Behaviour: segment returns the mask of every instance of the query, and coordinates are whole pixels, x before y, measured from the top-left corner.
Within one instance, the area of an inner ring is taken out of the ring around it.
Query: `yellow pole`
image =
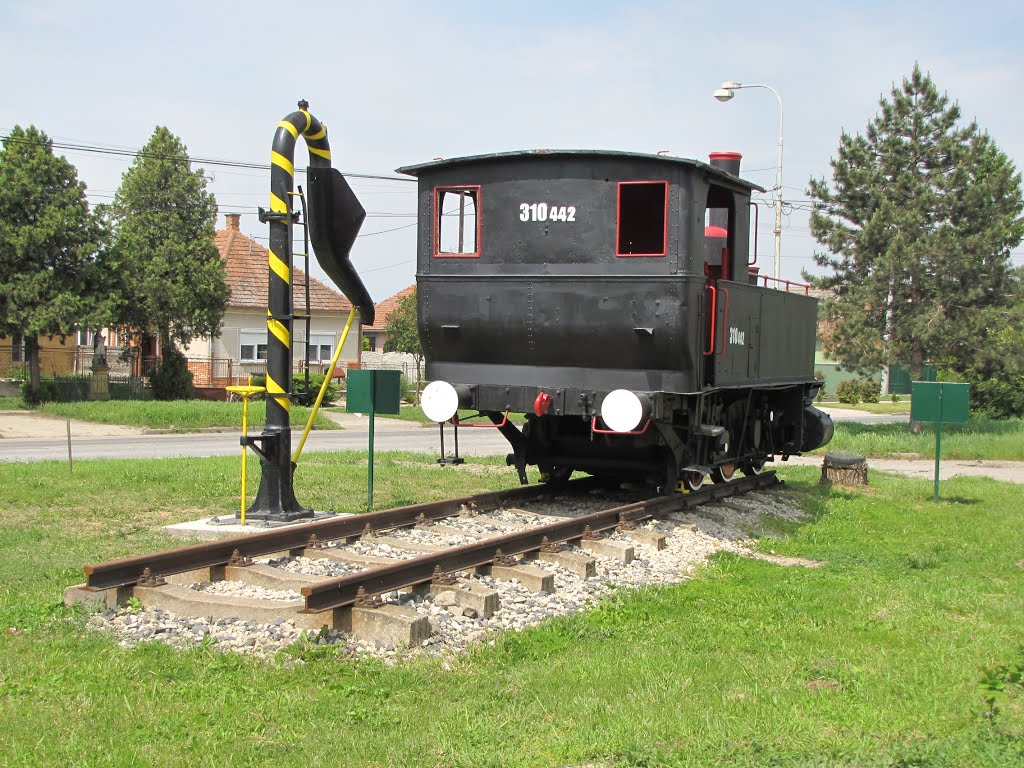
[[[324,398],[331,377],[326,374],[298,445],[292,457],[293,463],[297,463],[313,423]],[[353,305],[330,364],[330,372],[333,373],[350,329],[356,314],[356,309]]]
[[[227,391],[242,397],[243,404],[242,425],[242,434],[243,438],[247,436],[247,425],[248,403],[249,399],[252,395],[267,391],[264,387],[250,386],[232,386],[226,387]],[[240,523],[243,527],[246,523],[247,447],[243,441],[241,453],[241,487],[240,510]]]
[[[241,451],[241,486],[240,509],[240,524],[245,527],[246,521],[246,499],[247,461],[247,447],[243,443]],[[242,434],[243,438],[247,436],[247,414],[249,397],[244,395],[243,400],[242,429]]]

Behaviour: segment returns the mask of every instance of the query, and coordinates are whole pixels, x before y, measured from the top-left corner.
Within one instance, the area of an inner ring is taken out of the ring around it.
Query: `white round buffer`
[[[638,396],[629,390],[618,389],[609,393],[604,399],[600,407],[601,417],[605,424],[612,430],[618,432],[629,432],[635,430],[640,424],[644,416],[644,404]]]
[[[430,420],[437,422],[443,422],[452,418],[457,411],[459,402],[458,394],[452,385],[444,381],[434,381],[426,386],[421,396],[421,406],[424,413]]]

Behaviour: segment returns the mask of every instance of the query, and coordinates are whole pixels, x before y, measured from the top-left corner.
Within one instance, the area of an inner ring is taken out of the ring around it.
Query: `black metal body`
[[[398,169],[419,178],[418,296],[420,333],[428,380],[445,380],[460,390],[460,407],[477,409],[498,425],[506,412],[527,414],[522,431],[510,422],[501,425],[525,482],[525,465],[536,464],[549,475],[579,469],[598,474],[643,474],[674,488],[680,473],[746,466],[756,470],[768,458],[798,453],[832,432],[828,417],[809,407],[819,386],[813,375],[816,299],[756,285],[756,273],[748,270],[750,194],[756,187],[719,167],[680,158],[614,152],[533,151],[455,159]],[[597,418],[604,396],[618,388],[641,394],[651,406],[642,434],[609,433]],[[724,256],[711,265],[705,227],[711,222],[723,225]],[[538,407],[542,392],[549,403]]]

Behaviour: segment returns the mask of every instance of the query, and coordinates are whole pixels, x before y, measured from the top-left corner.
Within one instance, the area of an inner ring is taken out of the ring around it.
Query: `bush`
[[[169,350],[164,353],[162,360],[149,376],[154,399],[159,400],[179,400],[190,399],[194,396],[193,377],[189,370],[186,358],[176,350]]]
[[[58,393],[57,384],[53,379],[41,378],[39,388],[32,388],[28,379],[22,382],[20,388],[23,399],[28,406],[37,406],[45,402],[56,402]]]
[[[315,401],[323,382],[325,375],[310,372],[310,390],[308,396],[305,390],[305,373],[294,374],[292,380],[292,392],[294,396],[294,403],[311,407]],[[342,388],[332,379],[326,391],[322,406],[332,405],[337,399]],[[266,375],[253,375],[250,380],[253,386],[266,387]],[[252,400],[265,400],[265,395],[261,393],[252,397]]]
[[[416,382],[402,375],[400,381],[400,385],[401,401],[409,403],[414,403],[416,400],[416,390],[417,386]]]
[[[860,383],[856,380],[848,379],[840,382],[836,389],[836,397],[840,403],[851,404],[856,404],[860,402],[861,394],[861,390]]]
[[[878,382],[869,379],[859,382],[860,396],[864,403],[878,403],[880,398],[880,393],[881,387],[880,382]]]
[[[1006,379],[1000,380],[990,379],[979,381],[971,382],[971,411],[995,419],[1004,419],[1024,416],[1024,375],[1010,375]]]
[[[325,374],[311,373],[309,377],[309,393],[305,389],[305,373],[293,375],[292,389],[296,403],[311,407],[314,403],[325,378]],[[332,379],[327,388],[322,405],[325,406],[333,404],[339,396],[339,387]]]

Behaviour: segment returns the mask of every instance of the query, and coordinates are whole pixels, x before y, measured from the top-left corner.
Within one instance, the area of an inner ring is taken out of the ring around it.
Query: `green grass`
[[[396,419],[405,421],[414,422],[426,426],[432,426],[436,427],[437,422],[430,420],[424,413],[421,407],[416,405],[401,404],[399,414],[389,414],[381,415],[382,418]],[[477,414],[479,412],[472,410],[458,410],[460,418],[468,418]],[[338,407],[330,410],[344,411],[344,408]],[[517,423],[522,422],[521,418],[517,416]],[[515,415],[510,414],[510,420]],[[483,423],[490,423],[484,419]],[[482,421],[478,419],[475,421]]]
[[[1024,419],[994,420],[974,418],[968,424],[944,424],[942,430],[942,458],[951,459],[1024,461]],[[874,457],[890,457],[900,454],[915,454],[929,458],[935,458],[935,429],[933,424],[925,424],[922,434],[912,434],[909,423],[863,424],[851,422],[836,422],[834,439],[825,447],[814,452],[843,451]]]
[[[240,428],[242,416],[242,404],[196,400],[170,401],[109,401],[62,403],[47,403],[38,408],[40,412],[70,418],[106,424],[122,425],[153,429],[167,429],[184,432],[217,427]],[[258,426],[264,423],[266,416],[266,402],[254,401],[249,404],[249,424]],[[290,411],[292,426],[304,426],[311,410],[294,404]],[[319,413],[314,425],[318,429],[340,429],[339,425]]]
[[[884,399],[877,403],[868,403],[848,404],[835,401],[828,401],[816,403],[816,405],[828,408],[834,408],[848,410],[856,410],[876,414],[888,414],[903,413],[907,414],[909,419],[911,404],[909,396],[902,396],[899,402],[895,403]]]
[[[28,407],[20,396],[11,396],[9,397],[0,397],[0,410],[18,410],[27,409]]]
[[[235,460],[80,461],[72,478],[61,463],[0,465],[0,625],[25,631],[0,637],[0,764],[111,766],[331,765],[566,766],[595,761],[614,766],[1014,766],[1024,764],[1024,710],[1017,687],[998,695],[999,715],[986,719],[982,668],[1020,663],[1024,636],[1024,526],[1020,526],[1020,487],[958,477],[943,484],[943,503],[930,504],[931,483],[873,475],[873,485],[855,492],[819,487],[814,468],[785,468],[792,487],[801,493],[814,520],[762,543],[762,549],[824,561],[824,568],[801,570],[723,555],[687,585],[625,593],[596,610],[498,640],[448,664],[424,659],[391,668],[376,662],[355,663],[312,648],[299,666],[224,655],[201,648],[182,654],[155,644],[125,651],[106,636],[84,632],[81,614],[58,606],[61,587],[81,579],[80,565],[174,543],[153,530],[158,524],[234,510],[237,477]],[[506,486],[515,479],[499,460],[473,461],[472,470],[437,467],[420,455],[378,454],[376,496],[381,506]],[[315,506],[358,510],[365,497],[365,457],[355,453],[310,454],[295,477],[299,499]]]

